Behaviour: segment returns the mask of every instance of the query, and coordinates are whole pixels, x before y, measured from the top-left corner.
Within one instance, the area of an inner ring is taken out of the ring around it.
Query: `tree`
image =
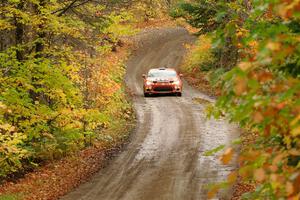
[[[1,36],[0,71],[0,177],[4,177],[11,173],[18,171],[29,166],[31,167],[43,160],[59,157],[69,152],[91,145],[93,139],[101,139],[101,131],[107,128],[110,123],[116,122],[121,123],[125,119],[124,115],[116,115],[115,113],[127,112],[130,107],[124,96],[121,79],[124,73],[123,67],[115,62],[112,69],[101,59],[118,44],[118,36],[131,32],[132,28],[125,24],[131,21],[131,15],[117,8],[126,1],[121,1],[117,4],[111,1],[70,0],[66,1],[58,0],[10,0],[1,2],[0,13],[0,32]],[[93,95],[99,87],[106,92],[98,91],[96,92],[103,97]],[[123,32],[110,33],[116,27]],[[106,103],[103,102],[104,95],[110,95]],[[108,91],[108,88],[116,87],[118,91]],[[112,6],[107,9],[103,4]],[[110,84],[105,84],[102,79]]]

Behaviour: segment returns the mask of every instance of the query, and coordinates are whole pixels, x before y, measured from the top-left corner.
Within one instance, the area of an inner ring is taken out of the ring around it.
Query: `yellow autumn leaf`
[[[290,123],[290,126],[295,126],[300,120],[300,115],[297,116],[297,117],[293,119]]]
[[[291,132],[291,134],[295,137],[299,135],[300,135],[300,126],[296,126],[298,127],[293,128]]]
[[[210,191],[209,189],[207,196],[209,200],[210,199],[214,198],[219,190],[219,186],[216,185],[211,188],[210,187]]]
[[[242,37],[243,36],[243,32],[242,31],[238,31],[236,34],[237,37]]]
[[[265,180],[266,178],[265,170],[261,168],[260,168],[254,171],[254,179],[259,182],[261,182]]]
[[[264,117],[261,112],[255,112],[252,117],[254,122],[257,123],[261,123],[264,119]]]
[[[228,182],[231,183],[231,184],[236,182],[238,175],[237,171],[234,171],[230,173],[227,178]]]
[[[287,182],[285,187],[286,189],[287,195],[289,196],[293,194],[294,192],[294,187],[292,183],[291,182]]]
[[[221,157],[220,159],[224,165],[230,164],[229,163],[231,160],[233,156],[233,148],[228,148],[225,152]]]
[[[294,148],[294,149],[289,150],[289,154],[295,156],[300,156],[300,151]]]
[[[270,165],[269,168],[270,171],[272,172],[276,172],[278,170],[278,166],[274,165]]]
[[[7,108],[5,104],[2,104],[4,103],[0,101],[0,109],[6,109]]]
[[[281,153],[277,155],[276,155],[272,162],[273,165],[277,165],[281,163],[283,160],[285,156],[285,154]]]
[[[266,45],[267,47],[267,48],[273,51],[277,51],[280,50],[281,46],[282,45],[278,42],[270,42]]]
[[[235,85],[234,90],[237,95],[242,95],[247,89],[247,81],[246,79],[241,77],[237,77],[235,83]]]
[[[252,64],[249,62],[241,62],[241,64],[240,62],[238,66],[241,70],[246,71],[252,67]]]
[[[288,200],[299,200],[300,198],[300,193],[296,195],[288,198]]]

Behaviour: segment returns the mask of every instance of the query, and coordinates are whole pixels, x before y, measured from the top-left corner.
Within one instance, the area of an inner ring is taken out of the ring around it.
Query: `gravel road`
[[[238,128],[222,120],[206,119],[205,106],[198,103],[195,99],[203,99],[213,103],[212,98],[194,89],[184,82],[183,97],[164,96],[144,98],[142,88],[142,76],[149,68],[158,67],[179,67],[185,52],[184,44],[193,42],[194,38],[183,28],[169,28],[165,29],[155,29],[145,31],[136,37],[139,47],[131,57],[128,63],[126,81],[128,86],[134,94],[134,104],[137,114],[138,125],[132,136],[131,142],[122,153],[111,161],[108,166],[95,175],[90,182],[84,184],[63,198],[63,200],[168,200],[196,200],[207,199],[206,184],[224,179],[234,166],[224,166],[220,164],[217,156],[203,156],[204,152],[220,145],[230,143],[238,134]],[[223,192],[217,199],[227,199],[230,192]]]

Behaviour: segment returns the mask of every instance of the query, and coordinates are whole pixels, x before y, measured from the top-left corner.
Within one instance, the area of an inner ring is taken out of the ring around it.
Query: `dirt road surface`
[[[63,200],[196,200],[207,199],[206,184],[214,182],[224,180],[234,166],[225,166],[221,165],[217,156],[203,156],[204,152],[220,145],[230,143],[238,134],[238,128],[221,120],[206,120],[205,106],[196,102],[195,99],[204,99],[212,103],[213,99],[184,84],[184,92],[182,97],[166,96],[144,98],[142,88],[142,76],[149,68],[158,67],[179,67],[186,50],[184,45],[193,41],[193,37],[183,28],[169,28],[167,29],[157,29],[145,31],[135,38],[139,44],[137,51],[132,56],[128,63],[126,82],[134,95],[134,104],[137,114],[138,123],[136,129],[132,135],[131,142],[122,153],[111,161],[108,166],[95,175],[90,182],[84,184],[63,198]],[[224,192],[217,199],[228,199],[228,192]]]

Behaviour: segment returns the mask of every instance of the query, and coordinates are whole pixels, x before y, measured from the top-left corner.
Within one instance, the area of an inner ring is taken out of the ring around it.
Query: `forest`
[[[208,152],[208,154],[222,151],[221,162],[225,165],[237,157],[238,168],[230,174],[227,181],[214,184],[208,193],[208,198],[213,198],[220,189],[238,184],[251,185],[250,189],[240,198],[247,199],[300,199],[300,2],[296,0],[197,0],[186,1],[151,0],[0,0],[0,182],[39,167],[44,163],[62,158],[91,146],[100,146],[107,149],[128,139],[129,130],[133,127],[135,116],[129,93],[124,82],[126,67],[125,62],[130,53],[124,41],[141,30],[135,25],[164,16],[170,16],[170,20],[188,24],[198,30],[194,34],[198,39],[182,69],[186,77],[193,76],[199,83],[204,79],[205,85],[217,98],[217,102],[207,108],[208,116],[214,118],[225,118],[241,127],[243,132],[240,138],[229,147],[221,146]],[[120,51],[125,46],[128,51]]]

